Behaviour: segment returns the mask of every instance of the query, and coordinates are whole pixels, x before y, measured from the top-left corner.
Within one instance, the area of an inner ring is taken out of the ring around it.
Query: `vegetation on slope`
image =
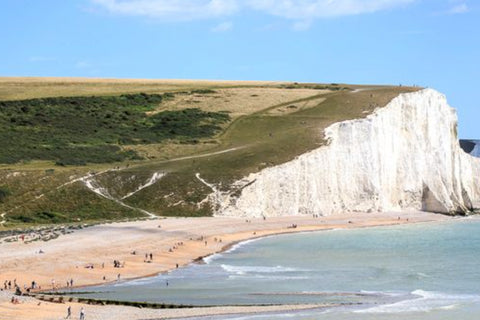
[[[46,123],[35,116],[35,105],[25,113],[21,109],[28,100],[5,102],[10,107],[3,109],[19,117],[18,121],[32,121],[33,126],[12,124],[10,117],[2,116],[4,124],[21,132],[20,137],[27,137],[38,147],[51,157],[36,156],[40,159],[63,161],[53,150],[65,148],[63,155],[73,155],[75,161],[98,163],[127,149],[120,147],[128,145],[128,150],[147,149],[147,154],[154,155],[141,161],[131,162],[129,166],[120,164],[121,170],[109,171],[95,176],[95,182],[115,198],[130,206],[166,216],[203,216],[212,214],[212,209],[205,199],[212,192],[211,188],[197,178],[197,173],[210,184],[227,192],[240,192],[231,186],[232,182],[264,168],[287,162],[299,155],[325,144],[323,130],[332,123],[366,116],[379,106],[383,106],[400,93],[412,91],[417,88],[397,87],[298,84],[287,85],[283,84],[274,89],[262,87],[226,89],[222,87],[207,87],[190,88],[188,92],[176,93],[174,97],[169,94],[133,94],[110,97],[60,98],[34,99],[43,102]],[[66,222],[114,219],[145,216],[141,211],[128,208],[91,192],[81,181],[59,188],[57,187],[92,171],[110,169],[119,165],[88,165],[84,167],[57,167],[53,172],[50,164],[14,165],[0,172],[0,185],[8,188],[8,195],[0,205],[0,213],[6,212],[7,226],[53,222]],[[32,144],[23,143],[14,147],[10,157],[21,149],[26,152],[15,159],[34,155]],[[91,158],[79,156],[67,148],[99,148],[99,155],[91,149],[85,151]],[[163,173],[162,178],[146,188],[134,192],[156,173]],[[77,109],[68,102],[76,99],[95,101]],[[238,113],[232,105],[222,110],[219,105],[227,104],[237,98]],[[308,90],[312,93],[293,96],[295,90]],[[271,97],[289,92],[281,102]],[[176,147],[180,141],[189,147],[184,149]],[[37,136],[27,131],[37,127]],[[70,131],[69,122],[78,131]],[[122,159],[137,156],[133,152]],[[218,111],[229,109],[230,115]],[[56,130],[55,136],[46,130]],[[269,104],[261,101],[277,101]]]
[[[10,192],[8,188],[9,187],[4,186],[0,186],[0,203],[4,202],[5,198],[10,194]]]
[[[209,183],[226,192],[238,192],[232,186],[233,182],[263,169],[290,161],[302,154],[326,144],[322,130],[336,122],[365,117],[378,107],[385,105],[400,93],[415,90],[410,88],[384,87],[377,87],[370,90],[355,92],[331,92],[322,96],[326,99],[310,98],[321,101],[309,108],[282,115],[272,115],[271,109],[282,107],[286,104],[271,107],[250,115],[242,117],[235,121],[220,138],[223,149],[234,148],[230,152],[166,163],[151,163],[147,165],[122,172],[125,178],[133,175],[139,170],[152,172],[157,171],[168,172],[167,176],[155,184],[127,199],[127,203],[164,215],[195,215],[200,207],[207,213],[207,209],[197,205],[213,191],[196,178],[197,173]],[[298,101],[292,101],[285,105],[299,105]],[[109,178],[102,183],[107,187]]]
[[[141,94],[100,97],[72,97],[46,98],[12,101],[0,101],[0,163],[13,163],[32,160],[52,160],[62,165],[83,165],[87,163],[104,163],[140,158],[133,150],[123,151],[120,145],[145,144],[156,143],[168,139],[193,140],[213,136],[221,129],[220,125],[230,120],[228,114],[222,113],[207,112],[194,108],[175,111],[166,111],[147,116],[145,112],[153,110],[165,99],[169,98],[172,94]]]

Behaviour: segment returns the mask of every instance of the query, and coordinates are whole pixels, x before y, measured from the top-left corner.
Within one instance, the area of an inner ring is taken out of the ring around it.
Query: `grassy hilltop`
[[[39,224],[113,220],[147,216],[151,214],[167,216],[199,216],[212,214],[212,208],[204,200],[212,190],[195,176],[228,191],[233,181],[264,168],[289,161],[301,154],[325,144],[323,129],[335,122],[364,117],[378,107],[383,106],[400,93],[414,91],[418,88],[332,84],[309,84],[269,82],[144,80],[113,80],[54,78],[0,78],[0,222],[0,229]]]

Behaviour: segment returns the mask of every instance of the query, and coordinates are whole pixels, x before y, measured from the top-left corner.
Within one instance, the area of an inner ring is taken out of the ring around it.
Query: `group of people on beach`
[[[20,302],[18,298],[14,296],[12,296],[11,301],[12,304],[19,304]]]
[[[4,283],[4,290],[11,290],[12,286],[12,281],[10,280],[5,280]],[[14,288],[16,285],[16,279],[14,279]]]
[[[13,282],[13,288],[12,285],[12,281],[10,280],[5,280],[3,284],[3,288],[0,287],[0,290],[3,291],[11,290],[15,290],[15,296],[12,296],[11,301],[12,304],[17,304],[21,303],[17,297],[16,296],[20,296],[22,295],[22,292],[16,281],[16,279],[14,279]]]
[[[12,283],[12,280],[5,280],[3,283],[3,288],[0,287],[2,291],[5,290],[5,291],[10,290],[14,290],[16,295],[22,295],[22,291],[20,287],[17,283],[16,279],[14,279]],[[32,280],[30,286],[27,286],[25,283],[23,286],[23,290],[27,292],[29,292],[36,289],[41,290],[41,288],[35,280]],[[73,285],[73,281],[71,278],[71,282]]]
[[[14,279],[13,282],[10,280],[5,280],[3,284],[3,289],[1,290],[15,290],[20,296],[21,292],[20,286],[17,283],[16,279]],[[30,285],[28,288],[26,284],[24,284],[23,289],[27,292],[31,292],[29,291],[37,289],[41,290],[41,288],[35,280],[32,280]],[[68,288],[72,288],[74,283],[73,277],[68,280],[66,280],[66,287]],[[52,278],[51,281],[52,290],[56,290],[58,287],[54,278]]]
[[[69,288],[69,287],[72,288],[73,286],[73,278],[70,278],[72,279],[66,281],[66,287]]]
[[[12,281],[10,280],[5,280],[4,283],[3,288],[0,290],[15,290],[15,294],[17,295],[21,295],[22,293],[22,292],[15,278],[13,281],[13,288],[12,285]],[[24,285],[24,288],[27,289],[26,285]]]
[[[114,268],[124,268],[125,264],[125,262],[122,263],[118,260],[114,260],[113,263]]]
[[[149,263],[153,262],[153,253],[145,253],[145,257],[144,262]]]
[[[66,288],[73,288],[74,281],[73,278],[71,278],[66,280]],[[57,285],[56,280],[53,278],[52,277],[51,282],[52,290],[55,290],[59,288],[59,285]],[[35,281],[32,281],[31,289],[35,289],[37,285]],[[41,289],[40,286],[39,289]],[[28,291],[30,291],[29,289]]]
[[[79,320],[85,320],[85,311],[84,307],[81,307],[79,314]],[[72,311],[71,306],[68,306],[67,309],[67,314],[65,318],[66,319],[71,319],[72,313]]]
[[[174,247],[169,248],[168,252],[172,253],[175,250],[179,248],[179,247],[184,245],[184,243],[182,242],[177,242],[172,246]]]

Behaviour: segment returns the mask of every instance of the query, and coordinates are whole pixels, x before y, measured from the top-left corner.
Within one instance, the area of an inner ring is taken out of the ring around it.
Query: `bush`
[[[211,137],[221,130],[220,125],[231,118],[225,113],[205,112],[198,109],[188,109],[177,111],[164,111],[148,117],[145,112],[154,109],[163,101],[172,97],[171,93],[162,95],[141,93],[102,97],[69,97],[47,98],[13,101],[0,101],[0,163],[13,163],[34,160],[53,160],[59,166],[74,165],[84,165],[88,163],[106,163],[127,160],[142,159],[133,151],[122,151],[120,145],[158,143],[166,139],[187,140],[193,141],[200,138]],[[212,92],[214,90],[203,90],[202,92]]]
[[[3,202],[6,197],[10,195],[10,189],[9,191],[8,187],[4,186],[0,186],[0,203]]]
[[[217,93],[217,91],[209,89],[196,89],[198,90],[193,90],[189,93],[194,94],[210,94]]]

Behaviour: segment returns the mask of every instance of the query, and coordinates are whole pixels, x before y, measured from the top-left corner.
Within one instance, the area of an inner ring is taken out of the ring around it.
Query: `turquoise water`
[[[449,222],[349,230],[338,230],[277,236],[242,243],[226,253],[209,257],[203,265],[193,265],[156,277],[85,289],[97,292],[86,296],[107,299],[192,304],[196,305],[286,303],[329,303],[341,306],[309,311],[248,316],[220,317],[209,317],[201,319],[267,319],[285,317],[300,319],[454,319],[477,319],[480,312],[480,219],[463,219]]]

